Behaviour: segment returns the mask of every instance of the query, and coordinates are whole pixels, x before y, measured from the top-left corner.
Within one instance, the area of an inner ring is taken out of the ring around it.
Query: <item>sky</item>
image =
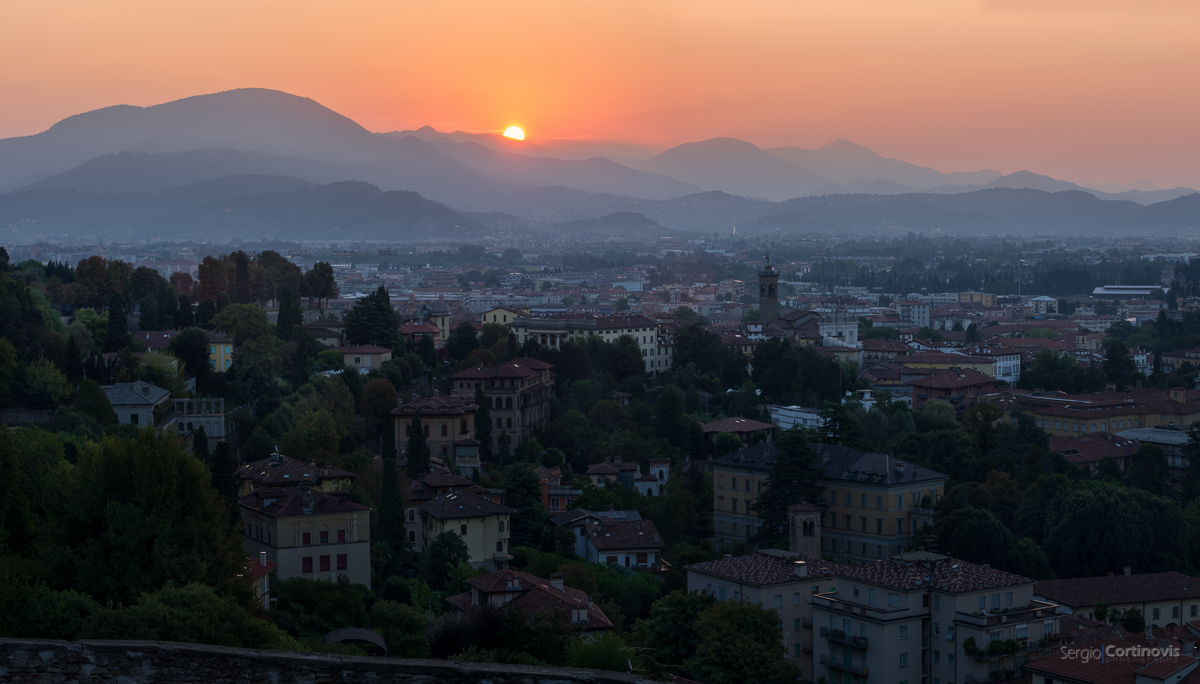
[[[147,105],[241,87],[272,88],[311,98],[378,132],[430,125],[440,130],[499,131],[514,123],[525,129],[529,138],[602,139],[664,147],[719,136],[737,137],[763,147],[816,147],[842,137],[886,155],[948,172],[992,168],[1006,173],[1024,169],[1078,182],[1127,183],[1147,179],[1163,187],[1200,186],[1200,87],[1199,3],[1192,0],[891,0],[454,0],[445,2],[288,0],[169,2],[158,0],[57,0],[45,2],[0,1],[0,138],[38,133],[66,116],[115,104]]]

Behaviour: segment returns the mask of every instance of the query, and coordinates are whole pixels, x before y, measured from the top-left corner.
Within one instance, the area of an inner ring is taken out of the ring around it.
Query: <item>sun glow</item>
[[[525,134],[521,128],[516,126],[510,126],[504,131],[503,136],[511,139],[520,140],[524,140]]]

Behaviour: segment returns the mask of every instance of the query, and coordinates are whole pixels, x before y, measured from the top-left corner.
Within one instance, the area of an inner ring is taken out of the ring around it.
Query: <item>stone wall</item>
[[[103,683],[144,684],[163,682],[201,682],[205,684],[332,684],[337,683],[412,684],[632,684],[644,678],[616,672],[414,659],[399,659],[317,653],[261,650],[166,642],[81,640],[76,642],[27,639],[0,639],[0,681],[15,684]]]

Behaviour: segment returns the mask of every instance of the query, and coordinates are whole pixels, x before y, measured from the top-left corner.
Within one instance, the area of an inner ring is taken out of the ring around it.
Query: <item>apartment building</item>
[[[102,388],[114,411],[120,424],[129,424],[140,427],[152,426],[158,429],[173,429],[176,418],[175,404],[172,400],[170,391],[141,380],[133,382],[119,382]]]
[[[814,678],[823,677],[831,684],[871,684],[875,682],[910,684],[999,684],[1028,680],[1022,669],[1024,662],[1056,652],[1060,634],[1058,605],[1035,598],[1033,579],[938,554],[914,551],[864,565],[842,569],[826,589],[812,595],[812,620],[817,633],[813,648]]]
[[[271,489],[257,489],[240,499],[244,543],[247,553],[257,557],[265,551],[267,560],[278,564],[277,579],[296,577],[334,581],[344,574],[351,582],[371,586],[369,517],[370,508],[308,486]]]
[[[894,304],[898,316],[903,327],[914,327],[919,328],[930,326],[930,320],[931,308],[928,303],[917,301],[901,301]]]
[[[555,315],[553,316],[525,317],[518,318],[509,324],[520,345],[531,339],[546,347],[557,348],[566,341],[576,342],[589,335],[595,335],[606,342],[616,342],[621,336],[628,336],[636,341],[644,361],[645,372],[655,374],[669,366],[661,366],[657,364],[662,354],[658,340],[659,326],[650,318],[640,315],[619,316]]]
[[[463,400],[474,401],[476,389],[483,389],[492,422],[492,439],[497,440],[502,431],[506,431],[515,444],[527,438],[533,430],[549,420],[554,381],[551,364],[528,358],[518,358],[498,365],[469,368],[453,374],[450,379],[453,395]]]
[[[602,517],[597,519],[585,519],[576,527],[578,538],[576,549],[584,551],[578,555],[588,561],[608,565],[620,565],[635,569],[660,570],[661,553],[667,547],[651,520],[618,520],[612,517]]]
[[[825,489],[827,509],[824,515],[821,555],[845,563],[863,563],[885,558],[905,550],[913,533],[925,525],[932,524],[936,514],[932,507],[943,494],[947,475],[910,464],[889,455],[864,452],[836,445],[811,444],[823,474],[818,481]],[[714,489],[714,541],[727,544],[747,540],[758,530],[759,522],[753,508],[757,497],[767,485],[773,460],[779,449],[774,444],[765,442],[745,448],[712,461]]]
[[[293,487],[310,487],[327,493],[348,492],[357,476],[355,473],[330,464],[319,466],[276,453],[269,457],[254,462],[241,464],[238,469],[239,487],[238,496],[243,497],[257,490]]]
[[[1078,436],[1084,433],[1099,432],[1117,433],[1136,428],[1177,426],[1184,428],[1200,419],[1200,391],[1175,388],[1166,391],[1149,388],[1133,388],[1123,391],[1113,390],[1089,394],[1067,395],[1058,393],[1009,390],[986,398],[1006,411],[1014,409],[1032,414],[1040,427],[1052,436]],[[1136,439],[1135,435],[1127,436]]]

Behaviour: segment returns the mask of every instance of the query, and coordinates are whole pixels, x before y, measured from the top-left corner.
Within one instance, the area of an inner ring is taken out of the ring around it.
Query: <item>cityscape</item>
[[[860,684],[1200,684],[1200,200],[1194,94],[1180,89],[1196,56],[1194,10],[1186,4],[915,0],[908,8],[867,0],[854,7],[756,0],[736,9],[715,3],[591,6],[525,2],[452,6],[154,6],[117,0],[108,8],[14,7],[0,37],[13,72],[0,75],[12,103],[0,112],[0,681],[18,684],[201,682]]]

